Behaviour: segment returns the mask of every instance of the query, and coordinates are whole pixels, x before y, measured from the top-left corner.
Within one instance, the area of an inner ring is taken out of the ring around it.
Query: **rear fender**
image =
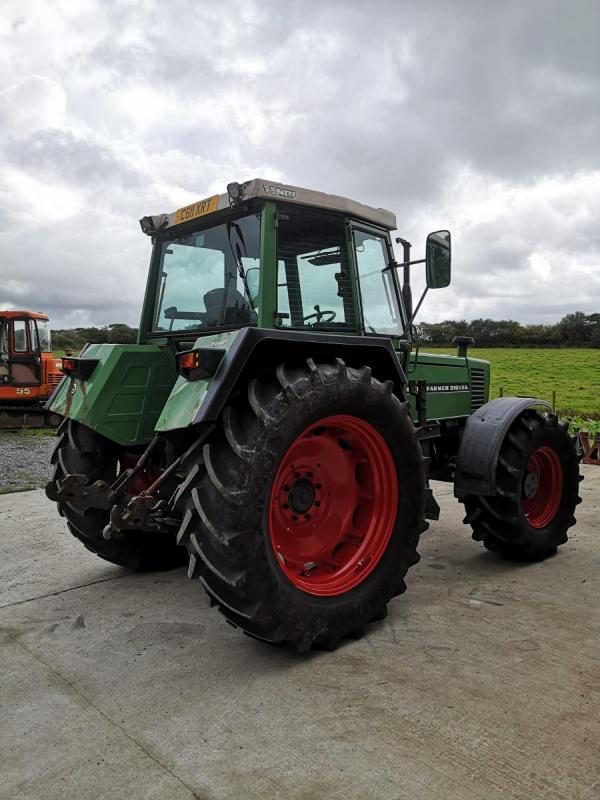
[[[501,397],[486,403],[468,418],[459,451],[454,486],[454,495],[460,499],[467,495],[491,496],[496,494],[496,470],[499,453],[506,434],[514,420],[525,410],[534,406],[551,407],[547,402],[531,397]]]
[[[251,328],[196,339],[194,349],[215,348],[225,351],[213,378],[192,380],[179,376],[157,423],[156,431],[161,433],[195,424],[215,421],[220,415],[230,396],[260,371],[271,368],[286,360],[304,360],[311,356],[316,362],[341,358],[351,367],[370,366],[375,377],[382,381],[392,380],[395,393],[402,399],[406,378],[390,340],[383,338]]]
[[[87,379],[64,377],[46,405],[47,410],[82,423],[123,447],[147,444],[154,437],[154,427],[176,379],[173,354],[166,348],[153,345],[90,344],[85,347],[85,358],[99,361]]]

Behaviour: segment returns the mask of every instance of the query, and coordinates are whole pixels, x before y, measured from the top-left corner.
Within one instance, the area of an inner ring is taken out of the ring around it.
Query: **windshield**
[[[253,325],[257,322],[257,308],[259,265],[260,215],[251,215],[198,232],[187,234],[161,243],[160,272],[155,303],[153,331],[160,332]]]

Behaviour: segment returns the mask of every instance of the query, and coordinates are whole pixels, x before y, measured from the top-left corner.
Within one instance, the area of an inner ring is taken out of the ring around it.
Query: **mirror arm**
[[[411,324],[424,298],[423,294],[416,309],[413,314],[412,303],[412,289],[410,281],[410,266],[417,264],[426,263],[426,259],[409,260],[411,244],[399,238],[396,241],[403,244],[405,261],[399,263],[395,261],[390,262],[383,272],[392,269],[396,269],[403,268],[404,272],[403,279],[403,283],[401,288],[402,298],[407,317],[411,320]]]
[[[428,292],[429,288],[430,287],[426,287],[423,292],[415,309],[412,315],[410,320],[409,327],[412,326],[419,310]]]
[[[399,263],[397,262],[391,262],[386,269],[395,269],[408,267],[416,264],[425,263],[427,259],[419,259],[417,260],[408,261]]]
[[[411,266],[410,262],[411,250],[412,245],[408,240],[398,237],[395,242],[402,245],[403,251],[403,281],[401,289],[403,303],[407,317],[411,318],[413,312],[411,278]]]

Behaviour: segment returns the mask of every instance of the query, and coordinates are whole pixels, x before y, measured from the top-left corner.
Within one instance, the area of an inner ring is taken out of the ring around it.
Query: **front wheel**
[[[290,642],[300,651],[314,645],[332,648],[345,636],[356,635],[366,623],[384,616],[389,599],[405,590],[404,574],[418,559],[416,547],[424,524],[425,480],[422,452],[406,407],[392,392],[392,386],[373,379],[367,366],[358,371],[340,362],[317,365],[309,359],[304,365],[280,365],[275,372],[253,379],[236,402],[225,410],[220,427],[204,447],[203,455],[185,465],[188,476],[176,501],[183,520],[177,541],[189,548],[191,577],[199,578],[212,601],[230,622],[254,637],[273,642]]]
[[[482,542],[487,549],[499,552],[511,559],[526,561],[539,561],[556,553],[558,547],[566,542],[568,528],[575,524],[574,510],[579,501],[578,488],[580,479],[577,453],[565,424],[552,414],[543,414],[530,410],[518,416],[507,433],[499,454],[496,474],[497,494],[489,497],[467,496],[464,500],[466,511],[465,523],[471,524],[474,539]]]

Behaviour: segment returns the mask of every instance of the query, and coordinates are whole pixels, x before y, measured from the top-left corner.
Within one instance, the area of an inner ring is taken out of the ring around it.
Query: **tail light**
[[[62,370],[69,378],[78,378],[86,381],[91,375],[99,362],[99,359],[92,359],[68,357],[64,357],[62,360]]]
[[[189,381],[205,379],[214,376],[224,356],[226,351],[222,349],[212,348],[201,348],[178,353],[176,357],[177,372]]]
[[[72,358],[62,358],[62,367],[63,371],[67,373],[75,371],[76,367],[76,359]]]

